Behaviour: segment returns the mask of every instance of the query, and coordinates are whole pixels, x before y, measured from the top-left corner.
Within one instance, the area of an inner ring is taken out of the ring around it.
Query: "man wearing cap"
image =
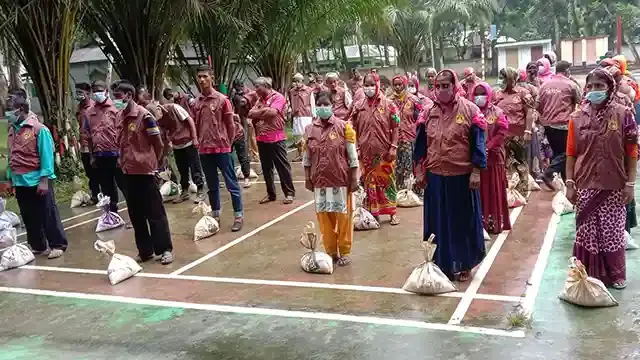
[[[294,75],[292,87],[289,93],[289,98],[291,106],[293,121],[293,134],[295,137],[295,147],[297,150],[297,157],[293,161],[302,161],[303,147],[303,136],[305,132],[305,128],[311,123],[315,112],[315,106],[314,93],[313,89],[305,85],[303,75],[299,73]]]

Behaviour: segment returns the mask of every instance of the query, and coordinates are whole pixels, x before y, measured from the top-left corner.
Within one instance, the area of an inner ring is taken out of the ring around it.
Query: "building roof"
[[[495,44],[495,48],[503,48],[524,47],[528,47],[540,45],[544,45],[551,44],[551,39],[544,39],[540,40],[520,41],[516,42],[500,43],[496,45]]]
[[[70,63],[77,63],[94,62],[107,61],[107,58],[99,47],[88,47],[86,48],[82,48],[74,50],[72,54],[70,59]]]

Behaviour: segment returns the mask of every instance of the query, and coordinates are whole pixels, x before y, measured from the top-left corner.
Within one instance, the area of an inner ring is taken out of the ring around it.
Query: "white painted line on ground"
[[[303,180],[294,180],[291,182],[296,183],[305,183],[305,181]],[[263,181],[254,181],[252,183],[260,184],[264,184],[267,182]],[[274,181],[274,183],[281,183],[281,181]]]
[[[63,223],[91,214],[102,210],[100,208],[96,208],[96,209],[85,212],[62,220],[60,221]],[[26,235],[26,232],[23,232],[17,235],[17,237]],[[122,201],[117,204],[121,205],[125,203],[125,201]],[[63,229],[66,230],[67,228]]]
[[[136,277],[178,280],[183,280],[224,283],[252,285],[259,285],[325,289],[397,294],[406,295],[417,295],[398,288],[342,284],[320,283],[292,281],[252,279],[221,277],[198,276],[190,275],[178,275],[155,273],[148,273],[142,272],[135,275]],[[101,270],[47,266],[26,265],[19,269],[85,274],[107,275],[107,271]],[[519,303],[522,297],[485,294],[476,294],[477,299]],[[454,292],[444,294],[436,295],[436,297],[445,297],[460,298],[464,296],[464,293],[458,292]]]
[[[527,286],[524,299],[521,305],[523,313],[528,317],[531,317],[536,298],[542,281],[543,275],[547,265],[549,256],[551,251],[558,225],[560,221],[560,217],[554,213],[549,222],[545,235],[543,243],[532,273]]]
[[[265,229],[277,223],[303,209],[313,204],[315,200],[311,200],[303,204],[288,212],[268,222],[248,233],[219,248],[212,252],[204,256],[199,259],[188,264],[171,273],[173,275],[178,275],[210,259],[224,251],[232,247],[248,238]]]
[[[272,316],[303,319],[314,319],[328,321],[340,321],[356,323],[416,328],[424,329],[498,336],[517,338],[525,338],[525,332],[521,330],[514,331],[486,328],[433,323],[411,320],[406,320],[366,316],[359,316],[335,313],[298,311],[263,308],[208,304],[203,304],[129,297],[71,292],[5,287],[0,287],[0,292],[79,299],[151,306],[179,308],[228,313],[253,315]]]
[[[496,258],[499,252],[510,232],[511,231],[503,231],[496,239],[485,258],[483,260],[478,270],[474,276],[465,293],[451,317],[448,323],[450,325],[455,325],[460,324],[476,295],[484,279],[488,273]],[[510,221],[513,228],[522,210],[523,206],[513,209],[510,215]]]

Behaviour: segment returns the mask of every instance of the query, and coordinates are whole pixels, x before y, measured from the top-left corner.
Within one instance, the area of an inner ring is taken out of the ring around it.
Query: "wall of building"
[[[575,66],[590,65],[596,65],[601,57],[609,50],[608,45],[608,36],[596,37],[573,39],[566,39],[561,41],[561,59],[570,62]]]

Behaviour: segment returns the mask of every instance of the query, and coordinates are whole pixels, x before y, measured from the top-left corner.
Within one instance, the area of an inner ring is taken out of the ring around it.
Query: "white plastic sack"
[[[5,211],[6,201],[4,198],[0,197],[0,213],[1,213]]]
[[[167,169],[164,170],[157,173],[157,177],[161,179],[161,180],[165,182],[170,181],[171,175],[171,170],[167,168]]]
[[[98,203],[95,207],[101,208],[103,212],[101,216],[98,218],[98,222],[95,231],[96,233],[113,229],[123,226],[125,223],[121,216],[118,213],[110,211],[110,197],[106,196],[102,194],[98,194]]]
[[[555,214],[562,215],[574,212],[574,205],[570,203],[565,194],[565,190],[561,191],[558,191],[552,200],[552,208]]]
[[[241,167],[237,166],[235,170],[236,172],[236,177],[241,180],[244,179],[244,176],[241,170]],[[257,173],[252,169],[250,169],[250,179],[257,179],[258,177]]]
[[[515,189],[518,184],[520,180],[519,174],[516,172],[514,172],[508,180],[508,189]]]
[[[94,248],[99,252],[107,254],[111,256],[111,260],[108,266],[107,273],[111,284],[115,285],[123,281],[132,277],[143,269],[133,258],[127,256],[115,253],[115,245],[113,240],[105,242],[99,240],[94,243]]]
[[[0,221],[8,222],[9,223],[14,227],[20,227],[21,223],[19,216],[15,213],[11,211],[7,210],[3,211],[5,212],[0,213]]]
[[[511,188],[507,190],[507,199],[508,207],[511,208],[519,207],[527,204],[526,198],[515,189]]]
[[[355,199],[356,207],[353,214],[353,218],[354,230],[370,230],[379,229],[380,226],[378,222],[368,210],[364,209],[363,204],[366,194],[361,186],[360,188],[354,195]]]
[[[0,252],[16,244],[17,236],[17,230],[8,223],[5,222],[0,225]]]
[[[531,175],[529,175],[528,178],[528,190],[531,191],[540,191],[541,189],[540,185],[539,185]]]
[[[75,208],[85,206],[89,204],[91,200],[91,197],[87,192],[80,190],[74,193],[72,197],[70,206],[71,208]]]
[[[188,191],[191,193],[197,193],[198,189],[196,184],[190,181],[189,184]]]
[[[75,191],[79,191],[81,190],[83,185],[82,181],[78,176],[74,176],[73,178],[72,189]]]
[[[172,200],[176,199],[180,196],[181,190],[179,185],[172,181],[166,181],[160,188],[160,192],[162,196],[164,202],[172,201]]]
[[[490,241],[491,239],[491,238],[487,231],[483,229],[483,233],[484,241]]]
[[[405,182],[405,189],[398,191],[396,200],[398,207],[406,207],[404,208],[418,207],[423,205],[423,203],[420,199],[419,196],[412,191],[415,181],[414,176],[410,175]]]
[[[564,183],[560,174],[556,173],[554,173],[552,183],[554,187],[557,191],[562,191],[566,193],[566,188]]]
[[[571,256],[568,277],[565,282],[563,291],[559,296],[559,298],[570,303],[587,307],[608,307],[618,305],[618,303],[608,290],[604,284],[598,279],[588,276],[584,265],[574,257]]]
[[[428,295],[440,294],[450,292],[457,291],[457,288],[433,261],[433,256],[437,247],[433,242],[435,235],[431,234],[427,241],[422,241],[423,253],[425,262],[416,267],[406,281],[403,287],[403,290],[414,293]]]
[[[194,241],[198,241],[216,234],[219,232],[219,225],[217,221],[211,216],[212,212],[211,207],[203,202],[198,203],[191,212],[203,215],[200,219],[196,224],[194,228]]]
[[[31,250],[26,246],[22,244],[17,244],[10,247],[3,252],[0,257],[0,271],[3,271],[14,268],[17,268],[27,264],[35,259],[35,257]]]
[[[625,232],[625,250],[635,250],[639,248],[640,248],[640,247],[626,230]]]
[[[318,237],[314,230],[315,226],[313,222],[309,222],[306,226],[300,240],[301,244],[309,251],[302,256],[300,260],[300,264],[303,271],[310,273],[325,274],[333,274],[333,259],[328,254],[316,250],[318,241]]]

